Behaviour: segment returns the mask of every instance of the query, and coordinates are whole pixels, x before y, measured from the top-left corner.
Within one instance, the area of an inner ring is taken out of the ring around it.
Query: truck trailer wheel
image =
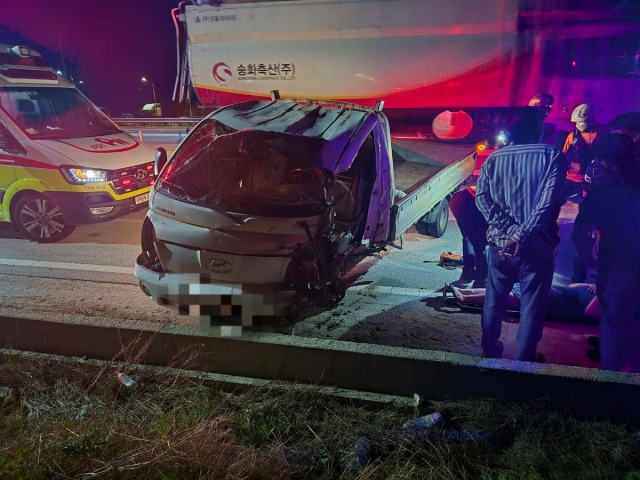
[[[426,223],[426,229],[428,234],[434,237],[439,238],[443,236],[447,228],[448,224],[448,215],[449,211],[448,204],[448,200],[444,199],[440,204],[439,209],[437,213],[434,221],[430,223]]]
[[[42,243],[52,243],[63,239],[70,235],[76,227],[73,225],[69,225],[60,206],[55,202],[40,194],[28,194],[19,199],[13,212],[13,217],[19,230],[30,239]]]

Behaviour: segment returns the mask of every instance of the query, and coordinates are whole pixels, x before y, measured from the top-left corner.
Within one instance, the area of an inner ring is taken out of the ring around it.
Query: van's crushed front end
[[[142,243],[143,252],[138,257],[135,268],[135,274],[143,291],[157,302],[177,305],[191,315],[222,318],[225,323],[241,320],[240,325],[260,325],[261,320],[268,321],[271,317],[284,315],[296,291],[306,288],[321,289],[323,284],[319,266],[307,233],[315,237],[320,216],[280,218],[260,217],[243,214],[231,215],[197,209],[196,216],[207,220],[208,227],[197,221],[185,224],[172,218],[173,211],[163,206],[166,201],[157,194],[152,196],[152,208],[143,224]]]
[[[160,303],[166,302],[187,307],[191,314],[236,317],[242,312],[246,321],[256,322],[256,318],[279,316],[291,296],[306,289],[324,290],[328,282],[325,263],[332,255],[326,249],[326,234],[332,230],[331,204],[327,200],[326,187],[332,176],[318,161],[323,142],[319,139],[269,132],[243,131],[212,137],[205,127],[174,157],[161,174],[151,196],[150,208],[142,230],[142,253],[136,262],[135,273],[144,292]]]
[[[366,242],[353,226],[362,224],[365,213],[339,225],[336,219],[336,204],[340,199],[349,200],[351,193],[329,194],[337,173],[349,168],[358,149],[350,150],[354,132],[359,131],[370,112],[345,110],[294,103],[287,104],[263,101],[232,105],[213,113],[202,121],[181,144],[160,172],[150,196],[150,208],[142,228],[142,252],[136,261],[135,274],[143,291],[156,301],[184,306],[185,311],[244,325],[259,323],[260,318],[279,316],[299,299],[313,297],[331,301],[342,298],[345,290],[337,272],[347,256]]]

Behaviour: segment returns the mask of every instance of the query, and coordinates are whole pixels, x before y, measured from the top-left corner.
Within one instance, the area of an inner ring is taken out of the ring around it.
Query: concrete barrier
[[[577,414],[605,417],[640,424],[640,375],[592,369],[484,358],[460,354],[289,336],[267,333],[244,332],[242,336],[227,337],[214,334],[212,330],[194,327],[163,326],[154,328],[144,325],[103,320],[100,325],[92,324],[91,318],[67,318],[56,322],[17,317],[0,317],[0,343],[4,348],[102,360],[126,361],[149,365],[166,366],[227,375],[310,384],[399,396],[411,397],[416,393],[428,399],[492,398],[510,400],[548,399],[569,408]]]

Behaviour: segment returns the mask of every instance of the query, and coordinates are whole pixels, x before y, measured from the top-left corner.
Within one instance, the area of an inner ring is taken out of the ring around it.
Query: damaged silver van
[[[447,197],[473,172],[475,155],[470,153],[446,165],[410,156],[406,148],[399,151],[395,174],[388,123],[380,105],[374,108],[323,101],[286,101],[274,96],[273,101],[250,101],[221,108],[203,119],[167,160],[166,152],[159,149],[156,158],[157,181],[150,194],[149,210],[142,227],[142,252],[136,260],[135,274],[144,293],[160,303],[220,305],[222,295],[236,296],[238,305],[254,301],[257,294],[265,305],[275,303],[280,293],[298,299],[313,297],[339,302],[346,289],[340,279],[347,257],[379,251],[417,222],[430,220],[434,231],[442,235],[448,218]],[[397,191],[396,177],[404,172],[412,177],[404,182],[403,193]]]

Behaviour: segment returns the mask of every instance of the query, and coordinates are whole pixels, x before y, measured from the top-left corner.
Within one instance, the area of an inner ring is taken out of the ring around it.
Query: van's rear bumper
[[[139,208],[148,207],[148,201],[149,189],[144,189],[137,195],[125,199],[115,200],[108,192],[43,192],[44,195],[50,198],[60,205],[64,212],[67,222],[72,225],[76,225],[96,223],[106,221],[117,217]]]

